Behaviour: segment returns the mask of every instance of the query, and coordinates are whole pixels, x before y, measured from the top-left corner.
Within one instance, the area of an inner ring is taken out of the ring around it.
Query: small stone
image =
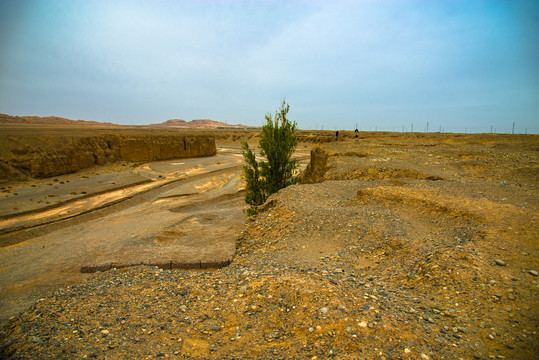
[[[368,326],[366,322],[361,322],[357,325],[360,327],[366,328]]]
[[[488,338],[492,340],[496,339],[495,338],[493,334],[491,332],[489,335],[488,333]]]
[[[404,351],[405,354],[407,354],[411,352],[412,351],[407,348],[405,348]]]
[[[421,356],[421,359],[429,360],[430,359],[429,356],[423,353],[419,356]]]
[[[506,264],[503,260],[499,259],[496,259],[494,260],[497,265],[502,266],[506,266]]]
[[[109,331],[105,329],[106,330],[102,330],[101,333],[104,335],[108,335],[109,333]]]
[[[322,307],[320,310],[320,311],[322,314],[326,314],[328,311],[327,307]]]
[[[539,275],[538,271],[534,270],[530,270],[528,271],[531,275],[536,276],[538,276]]]

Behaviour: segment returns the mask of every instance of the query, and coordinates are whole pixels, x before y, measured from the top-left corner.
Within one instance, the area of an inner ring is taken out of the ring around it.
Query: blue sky
[[[539,133],[539,1],[460,0],[271,1],[160,1],[0,0],[0,113],[15,115],[61,116],[69,118],[137,125],[162,122],[172,118],[191,119],[208,118],[233,124],[262,125],[266,113],[275,111],[284,96],[291,106],[289,117],[304,129],[354,129],[356,123],[361,130],[403,130],[425,131],[428,121],[429,131],[490,132],[491,126],[498,132],[510,132],[514,121],[516,132]]]

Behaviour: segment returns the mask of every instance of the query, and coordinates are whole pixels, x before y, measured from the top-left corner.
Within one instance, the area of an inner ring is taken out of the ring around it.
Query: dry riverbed
[[[136,165],[118,164],[95,168],[90,171],[43,180],[14,184],[2,202],[2,207],[0,261],[0,317],[3,322],[54,289],[84,280],[89,276],[80,272],[81,265],[178,261],[214,261],[231,259],[234,253],[236,239],[244,224],[243,186],[240,180],[242,156],[235,150],[222,148],[217,156],[208,158],[186,159]],[[59,201],[55,206],[37,201],[44,193],[55,193]],[[12,212],[18,206],[20,213]]]

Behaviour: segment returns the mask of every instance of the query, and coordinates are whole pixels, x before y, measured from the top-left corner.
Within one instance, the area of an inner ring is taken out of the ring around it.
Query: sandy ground
[[[83,357],[120,359],[166,357],[209,359],[261,358],[304,359],[340,358],[345,359],[537,359],[538,327],[538,213],[539,137],[531,136],[361,133],[360,138],[327,145],[328,159],[321,183],[290,186],[271,197],[257,216],[247,220],[237,244],[233,264],[220,270],[188,272],[139,266],[90,275],[83,283],[64,287],[35,303],[2,330],[4,352],[18,359]],[[143,206],[165,217],[166,211],[155,207],[166,203],[168,211],[195,216],[201,224],[207,214],[199,216],[191,211],[207,202],[167,204],[185,190],[173,191]],[[118,227],[124,233],[145,231],[145,210],[132,205],[133,227]],[[86,231],[107,233],[109,229],[103,225]],[[181,232],[176,220],[169,225],[172,233]],[[167,232],[153,239],[167,243]],[[99,257],[110,250],[103,243]],[[122,218],[111,215],[110,224]],[[65,242],[54,254],[65,251]]]

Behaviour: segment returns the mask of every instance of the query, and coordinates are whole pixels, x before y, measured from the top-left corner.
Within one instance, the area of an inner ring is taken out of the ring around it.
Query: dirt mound
[[[311,151],[311,160],[302,174],[301,183],[305,184],[316,183],[320,182],[324,180],[324,176],[328,169],[327,161],[330,155],[326,150],[319,146],[312,150]]]

